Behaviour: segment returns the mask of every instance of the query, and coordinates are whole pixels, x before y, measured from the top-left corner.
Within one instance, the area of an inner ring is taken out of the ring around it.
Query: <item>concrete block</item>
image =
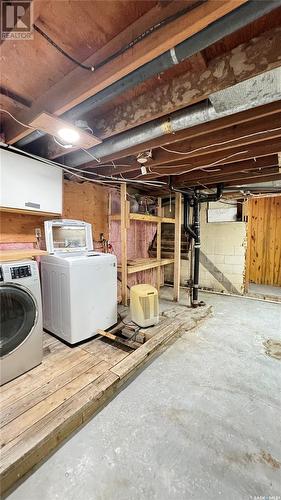
[[[235,274],[239,276],[243,276],[244,272],[244,264],[240,265],[242,264],[234,264],[230,267],[232,267],[232,274]]]
[[[238,275],[236,274],[229,274],[227,277],[232,284],[237,288],[243,284],[243,278],[241,275],[241,280],[238,279]]]
[[[243,265],[245,261],[245,259],[244,255],[226,255],[225,258],[225,262],[226,264]]]
[[[229,274],[233,274],[233,265],[227,264],[221,264],[219,267],[219,268],[223,274],[224,274],[227,278]]]
[[[246,251],[245,247],[241,245],[239,246],[235,246],[234,249],[234,254],[237,255],[242,255],[244,256]]]
[[[214,257],[214,261],[213,261],[216,266],[220,267],[221,264],[224,264],[225,260],[225,255],[223,254],[216,254]]]

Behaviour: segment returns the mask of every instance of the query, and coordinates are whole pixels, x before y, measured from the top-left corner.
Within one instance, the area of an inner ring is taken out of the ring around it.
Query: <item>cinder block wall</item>
[[[246,223],[242,222],[229,222],[207,223],[207,204],[203,204],[201,208],[201,252],[200,275],[200,286],[210,290],[226,292],[244,294],[244,281],[246,250]],[[190,262],[186,260],[181,260],[181,285],[185,285],[190,273]],[[165,280],[171,282],[173,279],[173,265],[165,267]]]
[[[244,279],[246,251],[246,223],[242,222],[229,222],[207,223],[207,204],[203,204],[201,212],[201,247],[202,253],[200,267],[200,286],[208,288],[217,291],[227,291],[233,293],[244,293]]]

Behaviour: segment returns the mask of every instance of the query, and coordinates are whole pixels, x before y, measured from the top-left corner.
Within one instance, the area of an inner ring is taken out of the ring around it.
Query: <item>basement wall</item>
[[[92,224],[93,237],[97,242],[100,238],[102,232],[107,240],[109,231],[108,224],[108,209],[109,189],[92,183],[79,183],[65,180],[63,192],[63,218],[83,220]],[[35,228],[41,228],[42,237],[41,248],[45,249],[44,236],[44,220],[48,220],[56,216],[49,216],[31,215],[27,213],[20,213],[0,212],[0,248],[33,248],[36,242],[35,235]],[[95,248],[100,250],[99,244],[95,242]]]
[[[207,223],[207,212],[208,204],[202,204],[201,211],[201,247],[200,270],[200,287],[215,291],[242,294],[244,293],[246,250],[246,222],[227,222]],[[190,274],[190,260],[181,260],[181,285],[185,286]],[[173,266],[167,266],[165,270],[165,280],[169,282],[173,282]],[[218,201],[218,209],[222,206]]]
[[[242,294],[244,293],[244,280],[246,252],[246,222],[229,222],[207,223],[207,204],[203,204],[201,211],[201,248],[200,271],[200,286],[206,288],[217,291],[223,291]]]

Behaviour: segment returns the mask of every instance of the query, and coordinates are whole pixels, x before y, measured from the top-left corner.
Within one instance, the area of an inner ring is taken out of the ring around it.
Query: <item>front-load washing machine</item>
[[[27,260],[29,261],[21,261],[0,263],[0,307],[1,311],[0,334],[0,380],[2,385],[24,373],[41,363],[43,351],[42,344],[42,311],[40,281],[38,267],[36,261]]]
[[[97,334],[97,329],[108,329],[117,322],[117,264],[116,257],[111,254],[93,252],[93,245],[91,225],[83,221],[67,220],[45,221],[45,233],[46,245],[49,255],[41,257],[41,268],[43,311],[43,324],[44,328],[70,344],[74,344],[87,339]]]

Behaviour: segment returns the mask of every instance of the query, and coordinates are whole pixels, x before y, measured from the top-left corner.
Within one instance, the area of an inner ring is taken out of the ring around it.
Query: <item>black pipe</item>
[[[169,189],[174,192],[179,192],[183,194],[184,208],[183,217],[184,215],[184,229],[194,240],[194,262],[193,269],[192,292],[192,299],[191,303],[192,307],[197,307],[204,304],[203,302],[199,302],[198,296],[199,292],[199,282],[200,260],[200,211],[201,203],[213,201],[218,201],[222,196],[224,185],[218,183],[216,191],[217,192],[206,195],[202,195],[198,189],[188,192],[183,189],[178,189],[173,187],[172,176],[169,176]],[[191,228],[189,224],[189,207],[193,206],[193,223]]]
[[[184,201],[184,224],[183,223],[185,232],[189,234],[194,240],[195,238],[195,233],[189,224],[189,209],[190,205],[189,202],[190,198],[185,193],[183,197]]]
[[[250,23],[281,5],[281,0],[269,0],[265,1],[255,0],[249,0],[247,2],[228,14],[225,15],[202,30],[179,44],[173,49],[166,52],[94,95],[62,114],[61,118],[72,121],[84,114],[95,109],[117,96],[123,93],[155,75],[164,71],[181,62],[211,45],[233,32],[240,29]],[[39,131],[35,131],[16,142],[16,146],[23,147],[46,134]]]
[[[199,277],[200,255],[200,194],[198,190],[196,190],[194,195],[193,202],[193,225],[195,234],[194,243],[194,261],[193,278],[192,301],[192,307],[198,307],[199,303],[198,297],[199,289]]]

